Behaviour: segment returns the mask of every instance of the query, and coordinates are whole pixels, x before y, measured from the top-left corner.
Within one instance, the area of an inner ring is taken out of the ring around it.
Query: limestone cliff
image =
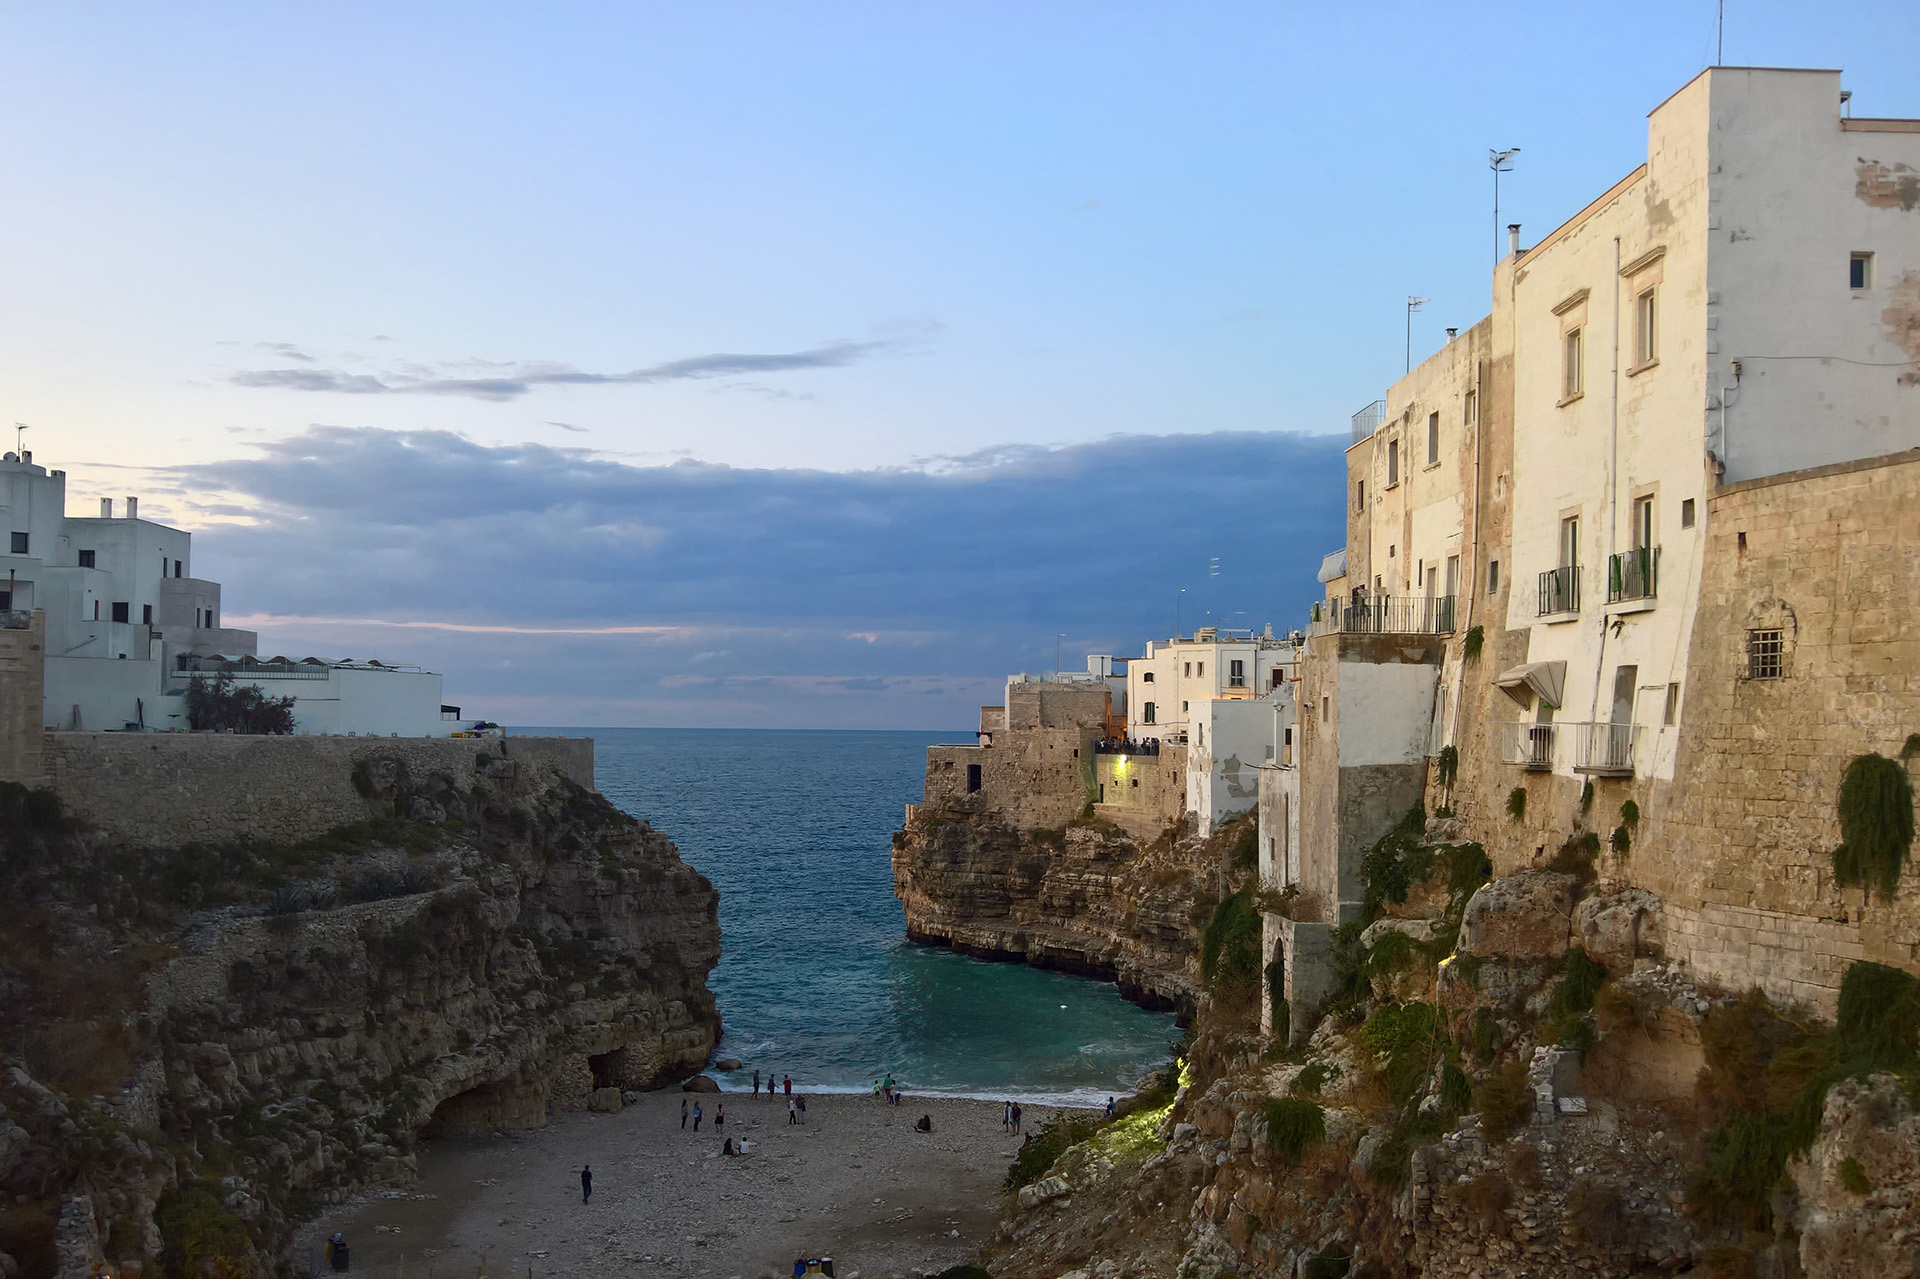
[[[1191,1011],[1198,993],[1199,932],[1218,900],[1221,859],[1241,843],[1243,859],[1252,857],[1251,821],[1235,823],[1203,842],[1174,828],[1152,842],[1140,841],[1102,820],[1076,821],[1054,830],[1017,831],[992,814],[948,814],[922,806],[893,840],[893,871],[910,938],[985,958],[1010,959],[1114,981],[1128,997],[1149,1006]]]
[[[7,788],[3,847],[12,906],[0,930],[0,1202],[0,1275],[82,1274],[103,1259],[118,1275],[274,1271],[293,1222],[371,1182],[407,1180],[423,1137],[495,1128],[536,1126],[597,1088],[647,1088],[688,1076],[703,1067],[719,1027],[705,977],[718,958],[717,893],[663,837],[555,770],[481,754],[467,776],[417,772],[373,746],[353,763],[368,820],[307,842],[152,850],[116,844],[63,819],[49,796]]]

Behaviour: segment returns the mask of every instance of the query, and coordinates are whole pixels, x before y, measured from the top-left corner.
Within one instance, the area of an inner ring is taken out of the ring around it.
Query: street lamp
[[[1424,304],[1432,299],[1410,295],[1407,299],[1406,332],[1406,371],[1410,373],[1411,361],[1411,315],[1415,312],[1421,310]]]
[[[1182,598],[1187,592],[1186,588],[1180,588],[1176,596],[1176,625],[1174,636],[1176,642],[1180,639],[1181,629],[1181,608]]]
[[[1499,242],[1500,221],[1499,210],[1499,174],[1513,170],[1513,157],[1520,152],[1521,148],[1515,147],[1503,150],[1489,149],[1489,164],[1493,173],[1494,195],[1493,225],[1495,237],[1495,265],[1501,257]]]
[[[1066,633],[1058,633],[1056,639],[1056,661],[1055,670],[1056,680],[1061,675],[1061,646],[1062,642],[1066,636]]]

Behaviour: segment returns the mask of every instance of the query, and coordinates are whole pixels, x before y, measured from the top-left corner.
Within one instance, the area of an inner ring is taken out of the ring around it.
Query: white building
[[[139,517],[136,498],[127,498],[123,517],[106,498],[97,518],[66,516],[66,472],[34,465],[31,452],[0,456],[0,525],[8,532],[4,555],[0,555],[0,610],[43,610],[46,630],[43,724],[52,729],[168,730],[188,728],[183,696],[194,674],[230,673],[238,684],[254,684],[270,695],[294,695],[295,732],[443,736],[461,728],[456,708],[442,708],[439,674],[367,663],[258,659],[255,632],[222,627],[221,585],[192,576],[191,535]]]
[[[1195,702],[1188,717],[1186,808],[1195,816],[1197,832],[1203,837],[1210,835],[1216,825],[1255,808],[1260,801],[1260,768],[1285,757],[1290,748],[1295,719],[1294,683],[1282,674],[1265,695],[1256,698],[1222,697]]]
[[[1197,704],[1218,699],[1255,699],[1270,693],[1291,673],[1294,649],[1291,639],[1274,636],[1270,627],[1263,633],[1201,628],[1191,637],[1149,642],[1142,657],[1127,661],[1125,702],[1129,737],[1178,742],[1187,740],[1189,720]]]

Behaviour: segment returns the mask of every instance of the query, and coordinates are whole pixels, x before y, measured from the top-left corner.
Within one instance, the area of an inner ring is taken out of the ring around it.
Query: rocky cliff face
[[[423,1137],[542,1124],[554,1109],[582,1103],[596,1089],[652,1088],[699,1071],[719,1028],[705,977],[718,958],[717,894],[664,837],[554,772],[522,776],[512,759],[487,759],[474,777],[410,777],[403,765],[373,756],[355,769],[370,821],[299,846],[196,847],[159,854],[103,845],[64,824],[45,800],[12,790],[4,845],[15,906],[0,929],[0,1021],[8,1026],[0,1084],[0,1276],[83,1273],[102,1260],[118,1275],[271,1271],[296,1219],[371,1182],[407,1180]]]
[[[1662,955],[1660,901],[1639,889],[1606,887],[1583,858],[1482,884],[1486,862],[1476,845],[1407,845],[1369,864],[1391,883],[1374,921],[1335,933],[1333,997],[1304,1045],[1259,1034],[1257,954],[1232,955],[1250,934],[1217,916],[1190,1049],[1171,1085],[1072,1145],[1016,1198],[985,1261],[996,1279],[1298,1279],[1505,1279],[1570,1273],[1624,1279],[1668,1274],[1775,1279],[1828,1279],[1920,1273],[1915,1098],[1920,1095],[1920,979],[1867,963],[1850,971],[1837,1026],[1808,1024],[1757,995],[1704,991]]]
[[[909,938],[985,958],[1013,959],[1117,982],[1127,997],[1153,1007],[1192,1010],[1198,993],[1199,932],[1218,899],[1221,859],[1248,836],[1248,822],[1237,823],[1206,842],[1173,831],[1145,845],[1105,822],[1078,822],[1056,830],[1017,831],[990,816],[946,815],[924,808],[894,837],[893,866],[897,896],[903,901]]]

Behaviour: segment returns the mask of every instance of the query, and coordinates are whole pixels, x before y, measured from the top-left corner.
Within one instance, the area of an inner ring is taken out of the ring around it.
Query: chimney
[[[1457,327],[1448,327],[1446,330],[1448,342],[1450,342],[1456,339],[1458,332]]]
[[[110,519],[114,517],[113,504],[113,499],[109,498],[102,498],[100,508],[100,517],[104,519]]]
[[[1520,224],[1508,224],[1509,242],[1510,253],[1516,257],[1520,254]]]
[[[128,519],[137,519],[137,497],[129,495],[126,499],[126,514]]]

